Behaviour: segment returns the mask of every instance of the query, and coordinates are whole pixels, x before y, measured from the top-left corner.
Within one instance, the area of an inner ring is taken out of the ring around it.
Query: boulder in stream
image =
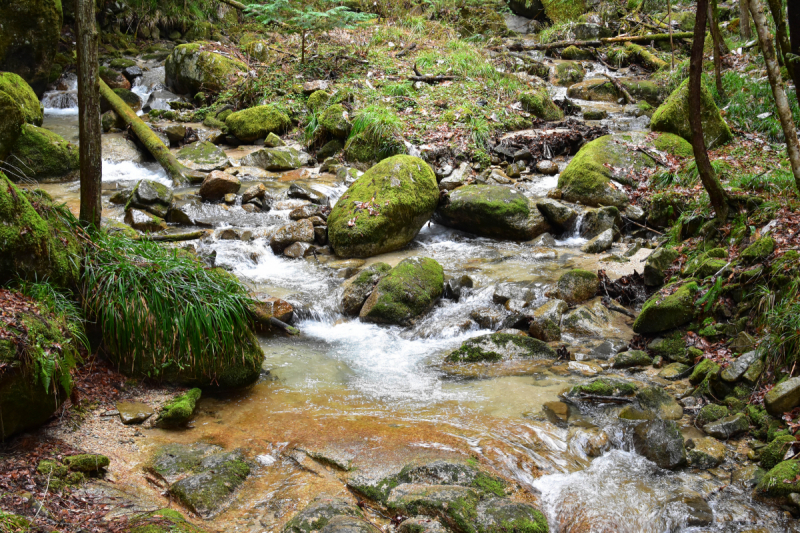
[[[501,333],[495,333],[472,338],[464,342],[462,346],[447,356],[446,362],[453,363],[496,362],[517,359],[525,359],[544,360],[557,358],[556,352],[541,340],[524,336]]]
[[[533,313],[529,329],[529,335],[534,338],[546,342],[557,341],[561,339],[561,330],[560,326],[563,314],[568,311],[568,305],[565,301],[558,299],[553,299],[538,307]]]
[[[379,281],[361,309],[359,316],[363,320],[376,323],[408,326],[428,312],[443,294],[444,282],[443,269],[439,263],[432,259],[423,257],[414,257],[403,260]]]
[[[691,321],[694,316],[695,310],[694,300],[699,286],[694,282],[690,282],[678,287],[671,285],[663,290],[669,293],[666,297],[660,293],[656,293],[647,300],[633,325],[634,332],[640,334],[650,334],[663,332],[683,325]]]
[[[270,171],[283,171],[292,170],[303,167],[309,163],[310,159],[309,155],[294,148],[286,146],[259,149],[249,154],[240,160],[241,164],[245,166],[252,166],[264,169]]]
[[[550,224],[559,230],[564,231],[570,228],[577,218],[577,213],[571,208],[555,200],[547,198],[543,198],[536,201],[537,207]]]
[[[714,438],[710,437],[703,437],[705,438],[692,439],[688,447],[687,457],[690,465],[694,468],[707,469],[716,467],[725,459],[725,447],[721,442]]]
[[[794,493],[800,493],[800,460],[794,459],[781,462],[768,471],[758,483],[756,487],[756,492],[771,497],[787,497]]]
[[[158,217],[166,218],[173,200],[173,193],[171,189],[161,183],[151,180],[140,180],[136,185],[130,195],[126,207],[134,207],[148,212]]]
[[[5,92],[0,91],[0,161],[4,160],[10,153],[21,133],[25,121],[23,111],[17,102]]]
[[[568,303],[574,304],[583,302],[594,297],[598,290],[600,285],[599,278],[595,273],[579,269],[573,269],[561,275],[556,285],[556,292],[560,298]]]
[[[584,81],[571,85],[566,93],[568,97],[582,100],[612,102],[616,103],[623,96],[611,82],[605,78],[596,78]],[[662,99],[660,88],[655,82],[631,78],[618,78],[619,83],[637,100],[643,100],[652,105],[659,105]]]
[[[613,245],[613,240],[614,236],[611,228],[606,230],[590,240],[581,247],[581,251],[585,253],[597,254],[602,253],[611,249]]]
[[[691,128],[689,118],[689,80],[687,79],[678,87],[656,111],[651,120],[651,130],[672,133],[691,142]],[[730,141],[733,137],[731,130],[721,115],[708,88],[703,83],[701,93],[701,114],[703,129],[703,134],[706,146],[710,149],[720,146]]]
[[[21,133],[12,147],[10,156],[16,159],[13,163],[26,177],[41,182],[53,182],[70,181],[78,178],[79,168],[79,157],[78,146],[67,141],[60,136],[46,129],[30,124],[24,124],[21,129]]]
[[[240,180],[231,174],[219,171],[212,171],[203,181],[199,190],[199,194],[205,201],[220,201],[228,194],[237,193],[241,187]]]
[[[170,89],[180,94],[194,94],[202,90],[220,92],[226,89],[235,75],[239,72],[247,72],[248,68],[245,64],[237,60],[223,56],[205,48],[208,44],[200,42],[176,46],[165,61],[165,82]]]
[[[230,133],[243,142],[250,143],[258,139],[264,139],[272,133],[279,134],[287,130],[291,124],[289,117],[283,112],[271,105],[262,105],[229,114],[225,121]]]
[[[371,168],[353,183],[336,204],[328,218],[328,235],[330,243],[336,254],[343,257],[369,257],[401,248],[413,240],[435,210],[439,199],[439,192],[435,176],[429,165],[419,158],[403,155],[399,155],[384,160]]]
[[[371,265],[360,272],[355,276],[345,281],[344,286],[344,291],[342,297],[342,307],[345,314],[353,316],[358,315],[364,303],[370,295],[379,281],[388,274],[392,267],[387,264],[382,262]]]
[[[687,463],[687,456],[683,437],[676,422],[671,420],[651,420],[640,423],[635,427],[633,440],[636,451],[662,468],[669,469],[679,468]]]
[[[273,251],[276,255],[280,254],[291,245],[298,242],[313,244],[315,239],[314,227],[312,221],[308,219],[301,220],[292,222],[277,229],[271,238],[270,245]]]
[[[464,186],[452,191],[436,211],[435,220],[446,226],[475,234],[480,236],[520,241],[527,241],[551,230],[550,226],[533,201],[520,192],[512,188],[499,185],[485,185],[478,184]]]
[[[223,150],[209,141],[197,141],[182,148],[177,152],[176,157],[182,164],[191,169],[203,172],[221,171],[231,166],[231,162]]]
[[[543,88],[539,90],[520,94],[519,99],[524,110],[530,113],[535,117],[548,121],[558,121],[564,119],[564,113],[552,100],[547,90]]]

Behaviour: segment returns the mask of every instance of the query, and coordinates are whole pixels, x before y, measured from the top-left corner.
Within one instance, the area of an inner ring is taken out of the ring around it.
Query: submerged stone
[[[464,342],[461,347],[454,351],[447,357],[446,361],[453,363],[495,362],[522,358],[538,360],[553,359],[557,358],[555,351],[542,341],[534,338],[495,332],[494,334],[475,337]]]
[[[210,519],[223,510],[230,501],[232,496],[250,474],[250,468],[244,460],[241,451],[234,451],[208,456],[202,460],[199,466],[200,472],[175,482],[170,488],[170,493],[179,501],[190,510],[205,519]]]
[[[686,465],[687,457],[683,437],[677,424],[671,420],[652,420],[640,423],[634,430],[634,446],[636,451],[662,468],[669,469],[677,468]]]

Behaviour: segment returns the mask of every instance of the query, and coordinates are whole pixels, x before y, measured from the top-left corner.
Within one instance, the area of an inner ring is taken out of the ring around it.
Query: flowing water
[[[430,223],[406,249],[369,259],[394,264],[407,257],[429,256],[443,265],[446,277],[470,276],[475,284],[456,301],[443,300],[423,319],[410,328],[377,326],[344,316],[339,308],[343,281],[353,266],[314,258],[295,260],[272,254],[268,237],[274,229],[288,222],[288,211],[304,202],[286,198],[285,193],[296,174],[286,173],[262,181],[278,200],[272,212],[248,215],[240,206],[202,205],[195,214],[213,224],[216,236],[194,243],[199,254],[216,253],[215,264],[229,269],[256,292],[284,298],[294,305],[300,338],[266,337],[260,340],[266,356],[263,380],[247,391],[202,400],[192,429],[184,431],[144,430],[134,444],[112,452],[112,473],[121,486],[143,485],[141,467],[156,447],[166,442],[212,442],[228,448],[244,447],[260,465],[229,508],[212,521],[210,527],[233,531],[274,531],[317,493],[344,494],[347,472],[303,459],[299,451],[359,473],[388,472],[414,460],[475,458],[518,483],[522,497],[538,503],[548,516],[553,532],[782,531],[789,527],[777,510],[751,500],[746,490],[729,484],[734,460],[710,471],[666,472],[632,451],[629,429],[613,415],[617,408],[572,410],[569,429],[553,425],[542,413],[542,404],[559,399],[559,393],[608,367],[603,345],[621,347],[631,339],[630,318],[615,313],[600,336],[564,336],[576,361],[485,366],[477,365],[455,375],[442,364],[445,355],[468,338],[490,332],[471,319],[475,311],[502,310],[493,301],[494,286],[511,282],[531,307],[543,302],[559,275],[570,268],[605,269],[612,279],[641,268],[648,251],[644,249],[625,264],[602,263],[578,250],[585,240],[575,234],[565,235],[551,249],[479,238]],[[45,126],[73,141],[77,136],[77,116],[70,102],[75,88],[68,83],[45,97]],[[140,179],[154,179],[169,185],[166,175],[154,164],[108,159],[103,164],[105,189],[131,185]],[[646,128],[647,118],[628,116],[619,105],[578,102],[587,107],[602,107],[613,113],[604,123],[618,131]],[[299,180],[336,201],[346,189],[345,184],[315,171]],[[77,209],[78,183],[45,185],[53,195]],[[557,184],[557,177],[536,176],[524,185],[530,196],[543,196]],[[691,505],[697,495],[709,502],[714,524],[699,528]],[[145,98],[162,89],[163,68],[134,87]],[[220,240],[217,229],[252,230],[253,240]],[[107,203],[103,216],[122,219],[122,209]],[[686,436],[697,433],[684,418]],[[648,373],[639,373],[635,379],[653,380]],[[616,244],[614,252],[623,252],[627,246]]]

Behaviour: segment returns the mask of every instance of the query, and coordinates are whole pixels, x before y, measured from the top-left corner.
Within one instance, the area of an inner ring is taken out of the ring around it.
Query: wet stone
[[[290,258],[301,258],[306,257],[309,252],[309,250],[313,248],[311,244],[303,242],[296,242],[291,245],[284,250],[283,255]]]
[[[766,473],[766,471],[762,469],[757,465],[749,465],[733,471],[731,478],[731,483],[741,485],[748,488],[755,487],[763,478]]]
[[[671,381],[682,379],[684,377],[688,376],[692,369],[693,368],[680,362],[676,362],[667,365],[658,373],[658,377]]]
[[[725,457],[725,446],[717,440],[711,437],[706,437],[692,440],[687,453],[687,457],[691,466],[695,468],[706,469],[713,468],[721,464]]]
[[[363,520],[346,516],[336,516],[329,521],[320,531],[320,533],[375,533],[375,527]]]
[[[150,418],[154,413],[153,408],[146,404],[141,402],[117,402],[116,407],[119,412],[120,418],[123,424],[130,425],[140,424]]]
[[[612,366],[615,368],[626,368],[648,366],[652,364],[652,359],[646,352],[639,350],[631,350],[624,352],[618,353],[614,359]]]
[[[764,404],[767,411],[772,415],[778,417],[783,413],[790,410],[800,403],[800,377],[793,377],[777,385],[766,394],[764,398]]]
[[[713,511],[709,504],[696,492],[687,490],[683,493],[676,496],[667,503],[668,515],[672,510],[676,516],[686,516],[687,525],[695,527],[701,527],[710,525],[714,519]]]
[[[221,171],[231,166],[231,163],[224,151],[209,141],[199,141],[186,146],[177,152],[176,156],[179,161],[190,169],[204,172]]]
[[[214,453],[220,452],[222,448],[218,446],[202,443],[196,443],[188,445],[175,443],[166,445],[157,450],[147,469],[171,483],[183,476],[191,473],[200,466],[204,458]]]
[[[742,378],[749,368],[758,358],[758,351],[754,350],[741,355],[720,372],[720,377],[723,381],[730,382],[735,382]]]
[[[503,498],[490,498],[480,502],[477,506],[477,525],[479,531],[521,531],[540,532],[544,533],[548,531],[547,521],[542,512],[530,504],[517,502]]]
[[[302,199],[307,200],[315,204],[322,206],[328,206],[330,202],[329,198],[324,194],[316,191],[309,187],[301,185],[296,183],[292,183],[287,194],[289,198]]]
[[[422,516],[405,519],[398,527],[397,532],[400,533],[447,533],[447,531],[438,520]]]
[[[552,161],[548,160],[543,160],[536,163],[536,172],[546,175],[554,175],[559,173],[559,169],[558,164]]]
[[[548,419],[553,423],[560,426],[566,426],[569,418],[569,406],[563,402],[553,401],[555,402],[547,402],[543,404],[543,410]]]
[[[703,426],[703,430],[708,434],[719,439],[728,439],[739,435],[749,430],[749,422],[744,414],[739,413],[731,416],[725,417],[710,423]]]
[[[346,500],[341,498],[323,496],[319,496],[297,514],[287,523],[283,529],[283,533],[310,533],[313,531],[321,529],[321,525],[329,523],[335,517],[360,517],[361,513],[358,507]]]
[[[234,451],[212,455],[203,459],[199,467],[200,472],[175,482],[170,488],[170,493],[188,509],[205,519],[211,518],[223,510],[230,502],[232,496],[250,474],[250,466],[244,461],[241,451]]]
[[[670,420],[653,420],[640,423],[634,430],[634,446],[636,451],[662,468],[671,469],[685,465],[687,460],[686,452],[682,435],[679,428],[675,422]]]

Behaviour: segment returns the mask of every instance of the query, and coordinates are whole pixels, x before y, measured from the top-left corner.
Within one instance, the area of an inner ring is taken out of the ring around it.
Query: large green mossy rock
[[[15,100],[22,110],[25,122],[38,126],[41,126],[43,119],[43,109],[35,93],[28,83],[17,74],[10,72],[2,72],[0,75],[0,91],[5,92]]]
[[[57,52],[63,21],[61,0],[7,0],[0,3],[0,71],[13,72],[20,75],[32,88],[38,96],[43,94],[49,81],[53,59]]]
[[[536,117],[548,121],[556,121],[564,119],[564,113],[559,107],[555,105],[546,89],[542,89],[534,92],[529,92],[521,94],[519,98],[524,110]]]
[[[691,137],[691,127],[689,119],[689,80],[687,79],[678,87],[656,111],[651,120],[651,130],[672,133],[690,141]],[[707,148],[711,149],[729,142],[733,137],[730,128],[722,117],[708,89],[703,84],[701,100],[701,113],[704,137]]]
[[[165,74],[166,84],[174,91],[180,94],[194,94],[200,91],[220,92],[229,87],[232,78],[239,72],[247,72],[248,68],[243,62],[203,49],[204,43],[192,43],[176,46],[165,62]]]
[[[80,167],[78,146],[67,141],[60,136],[46,129],[30,124],[24,124],[21,133],[13,147],[10,156],[14,158],[13,164],[18,168],[19,172],[30,178],[40,182],[54,182],[69,181],[77,179]]]
[[[615,103],[623,96],[609,80],[603,79],[592,79],[577,83],[569,87],[567,94],[570,98],[593,101],[611,102]],[[652,105],[657,105],[661,102],[659,86],[652,81],[620,78],[618,82],[637,100],[642,100]]]
[[[429,165],[422,160],[413,156],[398,155],[385,160],[374,166],[354,182],[336,204],[328,218],[328,239],[336,254],[343,257],[368,257],[396,250],[406,245],[414,239],[422,227],[430,218],[438,203],[439,191],[435,175]]]
[[[533,201],[520,192],[512,188],[498,185],[479,185],[464,186],[452,191],[436,212],[435,218],[437,222],[446,226],[486,237],[522,241],[530,240],[550,230],[550,226]]]
[[[594,140],[583,146],[559,176],[558,186],[562,192],[562,196],[565,200],[591,206],[608,206],[624,207],[628,202],[628,197],[618,180],[625,181],[628,171],[635,172],[655,167],[656,163],[649,157],[628,144],[642,141],[636,135],[607,135]]]
[[[550,21],[557,23],[575,21],[582,15],[586,14],[588,10],[586,4],[586,0],[540,0],[545,14]],[[531,5],[526,0],[526,5]]]
[[[124,529],[125,533],[206,533],[206,531],[193,525],[185,519],[181,513],[172,509],[165,508],[136,516],[129,521],[127,527]]]
[[[787,460],[779,463],[767,472],[756,487],[756,491],[770,497],[787,497],[793,493],[800,493],[800,461],[796,460]]]
[[[204,519],[209,519],[215,516],[228,505],[233,495],[244,482],[251,472],[250,466],[245,461],[242,453],[238,449],[234,451],[211,455],[203,459],[199,467],[200,471],[193,475],[184,478],[172,484],[169,490],[171,495],[187,508]]]
[[[694,302],[698,287],[694,281],[685,284],[667,296],[657,293],[650,297],[645,303],[633,326],[634,332],[640,334],[650,334],[664,332],[689,323],[694,316],[695,310]],[[672,287],[667,287],[667,292]]]
[[[359,315],[362,320],[375,323],[401,325],[410,325],[429,311],[442,295],[444,286],[443,267],[433,259],[416,257],[403,260],[379,281],[362,307]]]
[[[367,132],[362,132],[350,137],[346,143],[344,149],[344,156],[347,161],[366,163],[381,161],[386,158],[401,154],[405,152],[405,148],[398,140],[388,136],[381,138],[377,138],[373,135],[368,135]]]
[[[497,362],[506,360],[523,359],[541,360],[558,358],[556,352],[541,340],[520,335],[501,333],[494,333],[473,338],[464,342],[461,347],[451,353],[446,360],[453,363]]]
[[[77,287],[83,253],[80,243],[54,207],[52,202],[44,193],[32,192],[25,193],[8,180],[4,174],[0,173],[0,284],[18,276],[26,279],[47,280],[56,285],[72,288]]]
[[[202,394],[200,389],[194,388],[181,395],[176,397],[161,408],[156,423],[159,427],[178,427],[184,425],[189,422],[194,413],[196,405]]]
[[[70,374],[78,354],[73,341],[64,333],[69,327],[64,318],[38,311],[21,311],[11,306],[0,320],[0,329],[6,332],[4,338],[0,339],[0,364],[3,368],[0,378],[0,435],[4,439],[14,434],[37,427],[49,419],[71,392],[72,382]],[[46,383],[41,373],[40,365],[53,365],[53,374]]]
[[[7,93],[0,91],[0,161],[4,161],[10,153],[14,145],[22,132],[22,127],[25,121],[22,109],[16,101]]]
[[[265,138],[271,133],[280,134],[287,130],[291,123],[289,117],[281,111],[270,105],[262,105],[233,113],[228,116],[225,121],[229,131],[240,140],[246,142],[252,142],[256,140]]]

